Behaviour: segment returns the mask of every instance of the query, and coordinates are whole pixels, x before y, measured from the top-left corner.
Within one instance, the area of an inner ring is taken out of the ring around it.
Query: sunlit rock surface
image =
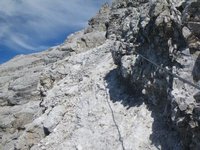
[[[132,150],[147,149],[154,150],[161,149],[165,150],[200,149],[199,124],[200,109],[199,105],[200,99],[199,89],[186,83],[181,79],[185,79],[195,85],[199,86],[200,74],[200,35],[200,1],[196,0],[163,0],[113,0],[112,6],[103,5],[99,12],[89,22],[86,28],[69,36],[64,43],[40,53],[18,56],[4,64],[0,65],[0,149],[5,150],[52,150],[56,149],[63,150],[95,150]],[[179,80],[174,75],[179,76]]]

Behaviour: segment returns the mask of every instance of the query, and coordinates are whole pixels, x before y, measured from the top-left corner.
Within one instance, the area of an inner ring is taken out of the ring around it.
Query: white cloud
[[[0,48],[3,46],[18,51],[22,51],[27,50],[31,51],[38,50],[42,48],[47,47],[53,43],[47,41],[50,41],[60,37],[60,35],[66,34],[75,30],[82,28],[87,24],[87,20],[91,17],[95,15],[101,5],[107,1],[111,0],[0,0],[0,41],[1,39]]]

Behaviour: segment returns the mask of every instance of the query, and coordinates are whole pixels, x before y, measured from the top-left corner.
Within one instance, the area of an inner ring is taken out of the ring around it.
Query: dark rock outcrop
[[[141,0],[135,1],[122,0],[120,1],[116,1],[112,7],[109,24],[108,37],[115,40],[114,45],[112,50],[112,54],[115,64],[117,64],[121,75],[129,84],[134,92],[142,94],[150,104],[152,104],[161,109],[166,117],[171,122],[170,125],[177,130],[180,134],[184,148],[189,149],[199,149],[199,128],[199,111],[198,90],[200,77],[199,53],[200,49],[199,45],[200,15],[200,0],[176,1],[160,1],[162,0],[148,1]],[[187,83],[188,82],[198,86],[194,87]]]

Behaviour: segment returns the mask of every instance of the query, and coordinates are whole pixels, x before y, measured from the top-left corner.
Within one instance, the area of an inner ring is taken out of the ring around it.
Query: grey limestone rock
[[[114,5],[111,10],[111,15],[109,24],[108,35],[116,36],[114,48],[111,51],[115,64],[118,65],[118,70],[121,75],[129,85],[132,91],[137,91],[138,94],[142,94],[150,104],[152,104],[159,108],[164,114],[168,114],[166,118],[171,122],[170,126],[176,129],[182,138],[182,144],[185,149],[199,149],[198,139],[199,135],[199,123],[198,118],[199,112],[198,99],[199,83],[200,68],[199,61],[199,31],[200,27],[199,8],[200,4],[198,0],[176,1],[171,0],[165,1],[156,0],[154,1],[130,1],[134,4],[130,5],[129,1],[122,0],[120,1],[115,1]],[[197,86],[195,87],[185,82],[185,80]],[[114,15],[118,13],[121,15]]]
[[[113,0],[112,6],[105,4],[96,15],[90,20],[86,28],[69,36],[62,44],[39,53],[28,55],[17,56],[5,64],[0,65],[0,150],[56,150],[82,150],[86,149],[109,150],[117,149],[128,150],[148,149],[153,150],[161,149],[165,150],[200,149],[199,145],[200,99],[199,89],[186,83],[184,79],[199,86],[200,82],[199,43],[200,20],[199,13],[199,0]]]

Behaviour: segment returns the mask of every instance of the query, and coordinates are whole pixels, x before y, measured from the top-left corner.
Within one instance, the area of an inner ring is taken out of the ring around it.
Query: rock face
[[[142,0],[134,1],[127,1],[116,1],[112,7],[111,15],[111,19],[109,23],[108,33],[108,37],[115,40],[112,50],[112,55],[117,66],[120,74],[124,79],[131,86],[133,91],[144,96],[149,104],[160,109],[169,121],[171,126],[178,131],[182,142],[183,148],[188,149],[200,149],[199,140],[200,131],[199,133],[199,96],[200,84],[199,80],[200,72],[199,53],[200,49],[199,45],[200,39],[199,35],[200,25],[200,0],[176,1],[163,1],[159,0],[153,1],[146,1]]]
[[[196,0],[185,1],[181,0],[114,0],[111,7],[106,4],[102,6],[98,14],[91,19],[87,28],[73,34],[62,44],[43,52],[24,56],[19,56],[0,66],[0,150],[21,150],[64,149],[75,150],[90,149],[105,150],[120,149],[124,150],[141,149],[162,149],[167,150],[200,149],[199,105],[200,101],[199,83],[200,77],[200,1]]]

